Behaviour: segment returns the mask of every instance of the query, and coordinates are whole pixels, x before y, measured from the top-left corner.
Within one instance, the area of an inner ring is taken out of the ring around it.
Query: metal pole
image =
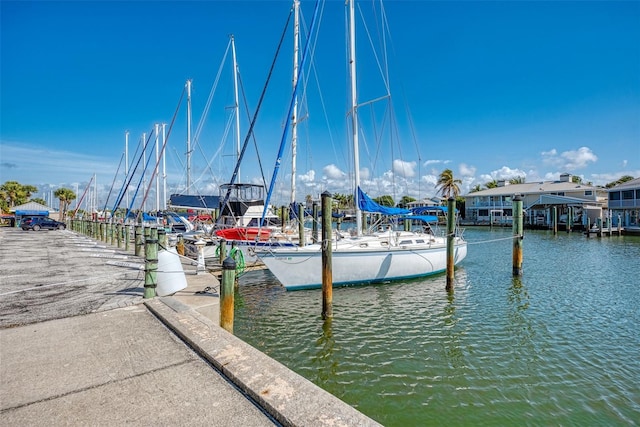
[[[455,215],[455,200],[452,196],[448,198],[447,215],[447,250],[446,273],[446,290],[451,292],[454,288],[454,284],[455,276],[454,271],[455,267],[454,260],[454,241],[455,233],[454,235]]]
[[[523,272],[522,266],[523,262],[523,214],[522,199],[520,195],[516,195],[513,199],[513,254],[512,258],[513,264],[513,276],[522,276]]]
[[[145,236],[149,230],[148,236],[145,240],[145,274],[144,293],[143,297],[146,299],[155,297],[156,295],[158,261],[158,230],[154,226],[153,228],[145,227]]]
[[[331,223],[332,201],[332,194],[326,191],[321,194],[322,214],[322,302],[322,319],[333,318],[332,299],[332,227]]]
[[[234,259],[228,256],[222,263],[223,274],[220,289],[220,326],[224,329],[233,334],[234,316],[234,291],[235,281],[236,263]]]

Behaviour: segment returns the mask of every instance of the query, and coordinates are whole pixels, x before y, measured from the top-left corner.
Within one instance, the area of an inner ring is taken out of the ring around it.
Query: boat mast
[[[143,152],[142,156],[143,162],[145,165],[147,161],[146,156],[146,132],[143,132],[142,136]],[[144,167],[142,173],[142,186],[144,192],[146,189],[146,167]],[[146,202],[144,199],[141,203],[140,209],[143,211],[145,210]]]
[[[166,204],[167,198],[167,189],[166,176],[167,178],[166,169],[166,123],[162,123],[162,143],[164,148],[162,153],[163,167],[162,179],[163,183],[163,201],[162,205],[164,210],[168,209],[167,208]]]
[[[159,147],[159,125],[157,122],[155,125],[155,155],[156,165],[158,165],[160,156]],[[156,215],[160,208],[160,187],[159,174],[156,173],[155,179],[156,211]]]
[[[191,130],[191,80],[187,80],[186,84],[187,90],[187,150],[186,155],[187,171],[186,194],[190,194],[191,188]]]
[[[126,186],[129,172],[128,150],[129,144],[129,130],[125,131],[125,176],[124,181]],[[128,185],[125,190],[126,190],[126,201],[128,207],[129,205],[129,196]]]
[[[292,128],[292,136],[291,140],[292,154],[291,194],[290,202],[293,204],[296,199],[296,173],[297,137],[297,127],[298,103],[297,92],[296,92],[291,120]],[[292,86],[295,90],[298,80],[299,38],[299,0],[294,0],[294,43]]]
[[[349,59],[351,83],[351,114],[352,122],[353,144],[354,170],[354,185],[355,183],[354,196],[357,236],[362,236],[362,216],[358,201],[358,189],[360,184],[359,161],[358,130],[357,105],[356,76],[356,61],[355,38],[355,23],[354,0],[349,0],[350,11],[349,28],[350,32]]]
[[[232,51],[233,66],[234,88],[235,116],[236,138],[236,162],[238,162],[240,157],[241,146],[240,137],[240,114],[239,107],[238,84],[238,69],[236,57],[236,52],[235,47],[234,36],[230,34]],[[241,176],[239,168],[238,170],[238,175]],[[241,177],[239,181],[241,182]]]

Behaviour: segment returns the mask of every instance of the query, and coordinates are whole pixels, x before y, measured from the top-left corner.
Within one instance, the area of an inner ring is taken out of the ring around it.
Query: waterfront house
[[[608,192],[608,206],[613,226],[616,227],[620,224],[624,229],[626,234],[640,234],[640,177],[612,187]]]
[[[464,196],[465,200],[465,222],[471,224],[512,225],[512,199],[517,194],[523,198],[523,207],[525,212],[524,225],[534,228],[548,228],[553,226],[554,211],[559,224],[565,224],[569,218],[572,225],[583,227],[589,223],[595,223],[597,218],[601,218],[603,208],[607,208],[607,190],[587,184],[573,182],[571,174],[562,174],[558,181],[540,181],[516,184],[511,184],[507,181],[498,181],[497,187],[470,193]]]

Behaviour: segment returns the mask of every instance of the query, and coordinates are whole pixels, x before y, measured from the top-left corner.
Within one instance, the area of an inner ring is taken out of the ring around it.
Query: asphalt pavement
[[[30,232],[0,226],[0,426],[63,425],[170,425],[249,426],[278,425],[305,426],[373,426],[379,424],[219,327],[219,282],[211,273],[196,274],[194,263],[186,259],[183,264],[188,286],[171,296],[143,299],[144,259],[133,256],[133,247],[128,251],[89,238],[68,230]]]

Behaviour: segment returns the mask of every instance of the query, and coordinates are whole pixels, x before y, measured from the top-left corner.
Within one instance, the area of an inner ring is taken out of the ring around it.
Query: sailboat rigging
[[[382,282],[426,276],[446,271],[446,260],[447,238],[430,232],[417,232],[397,231],[390,228],[365,235],[362,232],[362,212],[376,212],[392,216],[410,214],[409,210],[383,207],[372,201],[360,187],[358,131],[358,110],[356,76],[355,23],[354,0],[349,0],[349,61],[351,106],[352,137],[354,164],[354,176],[357,230],[355,236],[336,239],[332,243],[332,277],[334,286]],[[287,290],[314,288],[322,287],[322,245],[327,242],[322,242],[299,247],[285,247],[255,248],[258,256]],[[460,263],[465,257],[467,252],[467,244],[461,236],[454,236],[454,264]]]

